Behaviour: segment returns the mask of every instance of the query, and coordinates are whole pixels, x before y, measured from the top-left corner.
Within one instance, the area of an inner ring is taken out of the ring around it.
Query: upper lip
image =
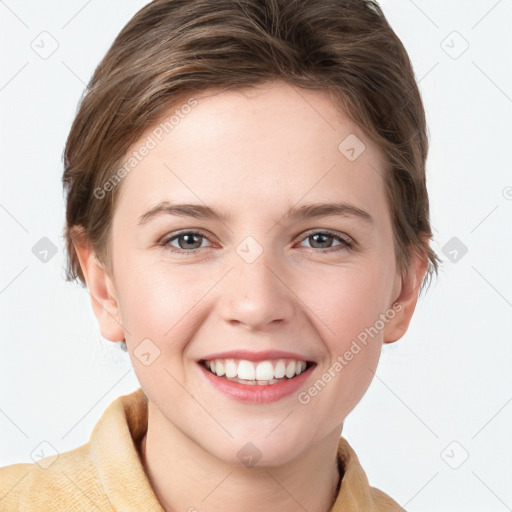
[[[254,361],[261,361],[277,359],[290,359],[310,362],[314,361],[310,358],[297,353],[279,350],[266,350],[257,352],[241,349],[219,352],[207,355],[201,359],[202,361],[220,359],[230,359]]]

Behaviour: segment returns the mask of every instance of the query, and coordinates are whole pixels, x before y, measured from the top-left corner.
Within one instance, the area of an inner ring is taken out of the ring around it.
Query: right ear
[[[93,311],[98,321],[102,337],[110,341],[120,341],[125,338],[125,334],[120,322],[120,311],[117,297],[112,279],[102,263],[98,259],[94,250],[84,235],[82,230],[79,234],[75,229],[75,236],[73,236],[73,244],[90,294]]]

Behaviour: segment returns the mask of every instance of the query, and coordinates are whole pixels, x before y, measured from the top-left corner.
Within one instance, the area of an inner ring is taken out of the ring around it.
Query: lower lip
[[[254,404],[275,402],[298,391],[309,377],[315,365],[313,365],[298,376],[272,385],[257,385],[259,384],[250,385],[237,383],[215,375],[199,364],[202,371],[207,380],[219,391],[228,396],[241,402]]]

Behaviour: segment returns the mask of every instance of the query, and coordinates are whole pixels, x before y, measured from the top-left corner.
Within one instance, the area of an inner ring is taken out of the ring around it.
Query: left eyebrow
[[[374,221],[370,214],[364,210],[354,205],[344,202],[338,202],[334,203],[313,203],[291,208],[283,217],[284,219],[293,218],[297,218],[308,219],[327,216],[333,216],[354,217],[362,220],[372,225]],[[139,218],[138,225],[144,225],[152,219],[163,214],[200,219],[206,219],[221,220],[225,222],[229,220],[229,216],[225,212],[220,212],[205,205],[197,204],[174,204],[168,201],[164,201],[159,203],[143,214]]]
[[[369,224],[373,224],[374,220],[368,212],[354,205],[344,202],[337,202],[333,203],[314,203],[292,208],[287,212],[283,218],[300,218],[307,219],[328,216],[354,217],[364,221]]]

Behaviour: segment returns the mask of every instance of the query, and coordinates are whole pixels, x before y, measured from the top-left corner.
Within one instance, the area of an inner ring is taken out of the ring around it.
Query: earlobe
[[[393,304],[393,308],[397,314],[387,323],[383,331],[383,343],[391,343],[396,341],[403,337],[407,330],[413,315],[417,303],[420,287],[428,266],[428,260],[425,254],[415,253],[411,258],[409,268],[402,280],[400,292]]]
[[[98,321],[101,334],[104,339],[111,341],[119,341],[124,339],[125,335],[120,322],[120,313],[118,301],[113,284],[112,280],[102,263],[100,262],[90,244],[82,239],[80,242],[75,242],[74,247],[86,281],[91,300],[93,311]]]

